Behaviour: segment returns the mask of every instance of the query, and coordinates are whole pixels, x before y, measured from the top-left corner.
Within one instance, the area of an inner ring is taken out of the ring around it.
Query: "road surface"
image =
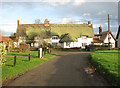
[[[94,75],[87,74],[84,69],[90,66],[87,58],[90,53],[91,52],[58,52],[58,55],[55,57],[49,60],[43,64],[39,66],[34,68],[31,70],[27,72],[23,75],[8,83],[7,86],[109,86],[107,82],[100,76],[96,73],[92,74]]]

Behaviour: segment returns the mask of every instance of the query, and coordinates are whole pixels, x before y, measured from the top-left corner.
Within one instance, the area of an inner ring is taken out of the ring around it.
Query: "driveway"
[[[57,51],[58,55],[52,59],[49,60],[43,64],[27,72],[23,75],[10,82],[7,86],[108,86],[108,83],[100,76],[96,73],[95,73],[92,75],[86,73],[84,69],[90,66],[89,61],[88,63],[88,58],[87,58],[90,53],[91,52],[58,52]]]

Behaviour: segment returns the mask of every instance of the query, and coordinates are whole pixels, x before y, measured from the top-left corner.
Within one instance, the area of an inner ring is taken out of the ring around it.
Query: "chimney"
[[[44,24],[44,26],[49,26],[49,22],[48,19],[45,19]]]
[[[19,27],[19,20],[17,20],[17,24]]]
[[[88,25],[91,26],[91,21],[88,21]]]
[[[102,31],[102,26],[100,24],[99,31],[99,35]]]
[[[88,24],[91,24],[91,21],[88,21]]]

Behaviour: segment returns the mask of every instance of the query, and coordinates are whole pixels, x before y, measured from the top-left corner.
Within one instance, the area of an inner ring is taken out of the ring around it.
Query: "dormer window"
[[[87,39],[87,36],[82,36],[82,39]]]
[[[52,39],[56,40],[57,38],[58,40],[58,36],[53,36]]]

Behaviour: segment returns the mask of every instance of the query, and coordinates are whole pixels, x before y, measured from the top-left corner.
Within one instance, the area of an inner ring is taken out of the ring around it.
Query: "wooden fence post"
[[[38,58],[40,58],[40,49],[38,49]]]
[[[14,56],[14,66],[16,66],[16,56]]]
[[[46,55],[46,48],[44,48],[44,55]]]
[[[43,55],[43,47],[42,49],[42,57]]]
[[[30,58],[30,53],[28,57],[30,62],[31,59]]]

